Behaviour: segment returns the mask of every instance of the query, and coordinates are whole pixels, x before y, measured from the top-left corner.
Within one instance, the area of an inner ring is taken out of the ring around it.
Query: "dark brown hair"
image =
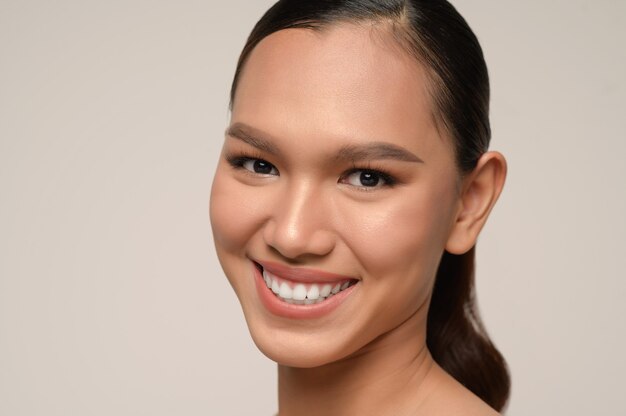
[[[427,69],[434,115],[438,125],[453,142],[459,173],[464,175],[472,171],[481,155],[487,150],[491,135],[489,120],[489,78],[481,47],[467,23],[451,4],[444,0],[280,0],[266,12],[253,29],[240,56],[231,90],[231,109],[241,72],[252,51],[261,40],[277,31],[290,28],[303,28],[318,30],[335,23],[381,23],[391,33],[398,43]],[[427,345],[435,361],[461,383],[495,409],[502,410],[509,396],[510,380],[505,360],[489,339],[477,312],[474,296],[474,247],[464,255],[453,255],[444,251],[438,270],[428,314],[427,333]]]

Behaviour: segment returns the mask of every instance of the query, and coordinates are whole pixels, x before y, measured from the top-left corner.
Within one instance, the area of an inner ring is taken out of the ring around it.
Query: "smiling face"
[[[438,265],[459,209],[458,177],[451,140],[440,136],[434,121],[424,69],[372,27],[341,24],[316,32],[306,29],[286,29],[268,36],[255,48],[245,66],[234,99],[232,117],[212,188],[210,215],[217,252],[223,268],[240,301],[254,342],[265,355],[282,364],[299,367],[319,366],[350,356],[409,320],[419,322],[424,331],[416,335],[423,343],[428,300]]]

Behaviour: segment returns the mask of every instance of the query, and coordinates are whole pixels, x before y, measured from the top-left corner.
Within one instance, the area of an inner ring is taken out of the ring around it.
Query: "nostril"
[[[281,227],[271,224],[264,231],[264,240],[268,247],[284,258],[293,260],[300,259],[310,256],[323,256],[329,254],[333,249],[335,245],[335,238],[333,233],[328,230],[321,228],[313,227],[309,224],[297,224],[297,226],[285,226]]]

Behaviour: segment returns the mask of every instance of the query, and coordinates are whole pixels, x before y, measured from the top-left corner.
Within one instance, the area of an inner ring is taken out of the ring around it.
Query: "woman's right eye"
[[[252,173],[261,175],[279,176],[278,170],[270,163],[264,160],[259,158],[243,157],[236,157],[234,158],[229,158],[229,162],[233,167],[238,168],[242,168]]]
[[[278,171],[273,165],[266,161],[261,159],[248,159],[242,165],[245,169],[250,171],[254,173],[266,175],[278,175]]]

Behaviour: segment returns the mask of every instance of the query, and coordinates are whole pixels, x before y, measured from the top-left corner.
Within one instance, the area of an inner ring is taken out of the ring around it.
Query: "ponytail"
[[[474,267],[475,249],[474,248],[462,255],[455,255],[445,252],[442,258],[437,274],[427,320],[427,345],[435,361],[446,371],[467,388],[496,410],[501,411],[506,404],[510,391],[510,378],[505,360],[490,340],[484,328],[475,305],[474,280]]]

